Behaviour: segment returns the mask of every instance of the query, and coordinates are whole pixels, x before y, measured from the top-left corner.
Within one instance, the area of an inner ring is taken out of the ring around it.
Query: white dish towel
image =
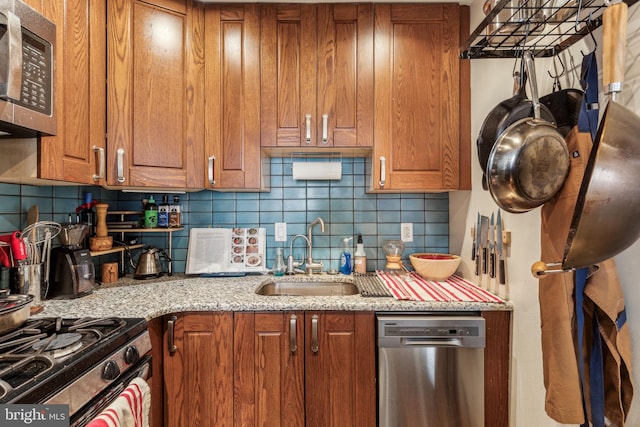
[[[149,416],[151,404],[150,388],[146,381],[141,378],[134,378],[123,392],[95,419],[88,423],[86,427],[149,427]]]

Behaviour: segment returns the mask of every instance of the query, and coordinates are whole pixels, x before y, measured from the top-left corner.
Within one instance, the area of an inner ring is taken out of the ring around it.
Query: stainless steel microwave
[[[30,137],[40,135],[56,135],[55,101],[55,67],[54,56],[56,36],[56,25],[19,0],[0,0],[0,137]]]

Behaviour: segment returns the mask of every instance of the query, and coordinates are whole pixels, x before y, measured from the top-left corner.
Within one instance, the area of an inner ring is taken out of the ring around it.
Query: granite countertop
[[[110,316],[125,317],[143,317],[149,319],[173,312],[196,311],[264,311],[309,310],[382,311],[468,311],[513,310],[512,303],[424,302],[398,301],[390,297],[364,297],[359,295],[337,296],[264,296],[254,293],[263,282],[283,279],[287,281],[332,280],[354,281],[352,277],[340,275],[334,276],[322,274],[311,277],[300,275],[278,278],[268,275],[250,275],[243,277],[227,277],[205,278],[181,275],[165,276],[157,279],[137,280],[127,277],[119,279],[116,283],[98,287],[93,293],[73,300],[46,300],[42,302],[44,309],[36,317],[106,317]]]

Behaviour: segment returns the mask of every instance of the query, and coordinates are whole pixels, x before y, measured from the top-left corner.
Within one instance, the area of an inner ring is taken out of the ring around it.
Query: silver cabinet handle
[[[322,142],[323,144],[327,144],[328,140],[328,114],[323,114],[322,117]]]
[[[21,21],[19,17],[9,11],[1,14],[7,19],[1,19],[6,26],[7,38],[8,40],[6,48],[8,51],[3,50],[3,55],[9,59],[3,60],[3,64],[7,68],[1,71],[5,77],[6,97],[15,100],[20,100],[21,96],[22,82],[23,59],[22,44],[22,30]]]
[[[305,140],[306,138],[306,143],[309,144],[311,143],[311,114],[307,114],[305,115],[306,123],[306,135]]]
[[[105,149],[94,145],[92,148],[93,148],[94,153],[99,153],[98,165],[97,170],[98,168],[98,174],[94,174],[93,176],[93,180],[97,181],[104,178],[105,172]]]
[[[177,320],[177,316],[173,315],[167,323],[168,329],[168,350],[170,354],[174,354],[177,349],[175,345],[174,339],[174,335],[175,321]]]
[[[215,156],[210,156],[208,159],[208,179],[209,183],[212,187],[216,185],[216,183],[214,179],[214,166]]]
[[[120,148],[116,150],[117,155],[117,180],[120,184],[125,182],[124,171],[124,154],[125,152],[123,148]]]
[[[290,319],[290,329],[289,333],[290,333],[289,341],[290,347],[290,352],[294,354],[297,350],[296,329],[297,331],[297,315],[293,314]]]
[[[379,184],[381,188],[385,188],[384,187],[386,183],[386,158],[382,155],[380,158],[380,180]]]
[[[318,319],[319,319],[318,315],[313,315],[311,320],[312,324],[312,333],[311,346],[311,350],[313,353],[317,353],[319,349],[318,342]]]

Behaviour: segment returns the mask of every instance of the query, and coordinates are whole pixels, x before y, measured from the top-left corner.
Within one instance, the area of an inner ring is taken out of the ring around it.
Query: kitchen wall
[[[538,295],[538,282],[530,273],[531,265],[540,258],[540,208],[524,214],[505,214],[505,227],[512,232],[512,242],[507,259],[507,279],[509,296],[514,305],[512,333],[511,398],[511,427],[549,427],[564,426],[547,417],[544,408],[545,390],[543,382]],[[464,256],[462,267],[463,273],[469,277],[473,277],[473,264],[470,259],[471,241],[468,231],[473,225],[478,211],[486,215],[498,209],[487,191],[482,190],[481,183],[482,172],[476,157],[472,160],[473,192],[454,192],[450,194],[450,222],[452,251],[461,251]],[[475,157],[475,141],[485,117],[493,107],[503,100],[512,97],[511,75],[513,67],[513,60],[479,59],[471,61],[472,115],[472,146]],[[634,371],[633,376],[636,385],[640,384],[640,287],[636,285],[640,272],[640,242],[637,243],[616,257],[618,271],[625,294],[626,309],[632,338]],[[618,101],[640,115],[640,61],[640,11],[637,5],[629,8],[628,33],[624,89]],[[545,72],[553,69],[550,60],[537,59],[536,64],[539,87],[542,94],[550,92],[552,83]],[[579,68],[582,57],[581,50],[586,53],[593,49],[589,39],[571,47],[571,53],[564,56],[564,64],[571,64],[571,55]],[[631,426],[640,426],[640,392],[637,388],[627,424]],[[472,29],[485,17],[481,11],[484,2],[476,0],[472,4]],[[568,78],[561,83],[563,88],[580,87],[575,74],[570,72]],[[601,87],[602,73],[602,51],[598,48],[598,57]],[[607,101],[600,86],[601,113]],[[593,33],[601,47],[601,28]]]
[[[276,247],[285,247],[285,255],[289,255],[289,242],[274,242],[274,222],[286,222],[288,238],[296,234],[307,234],[307,225],[319,216],[327,224],[323,234],[317,225],[313,231],[314,259],[323,261],[327,268],[338,268],[341,238],[362,235],[368,260],[368,269],[384,268],[384,254],[381,248],[384,239],[399,239],[401,222],[413,223],[413,242],[406,243],[405,258],[412,252],[422,251],[449,252],[448,194],[366,194],[365,162],[363,158],[342,158],[342,179],[338,181],[293,181],[290,158],[273,158],[271,162],[271,192],[247,193],[203,191],[179,195],[183,211],[182,217],[185,230],[173,233],[174,272],[184,272],[188,243],[188,229],[194,227],[265,227],[267,232],[267,266],[271,267]],[[94,199],[109,203],[109,210],[126,210],[139,211],[147,194],[110,191],[95,187],[71,186],[67,187],[0,184],[0,231],[7,232],[25,227],[27,209],[35,203],[39,206],[41,220],[67,221],[69,213],[75,213],[75,208],[82,203],[86,192],[91,192]],[[146,234],[139,236],[144,243],[163,248],[169,247],[167,234]],[[297,238],[294,248],[294,257],[299,260],[305,256],[304,241]],[[161,194],[154,194],[157,204],[162,200]]]

